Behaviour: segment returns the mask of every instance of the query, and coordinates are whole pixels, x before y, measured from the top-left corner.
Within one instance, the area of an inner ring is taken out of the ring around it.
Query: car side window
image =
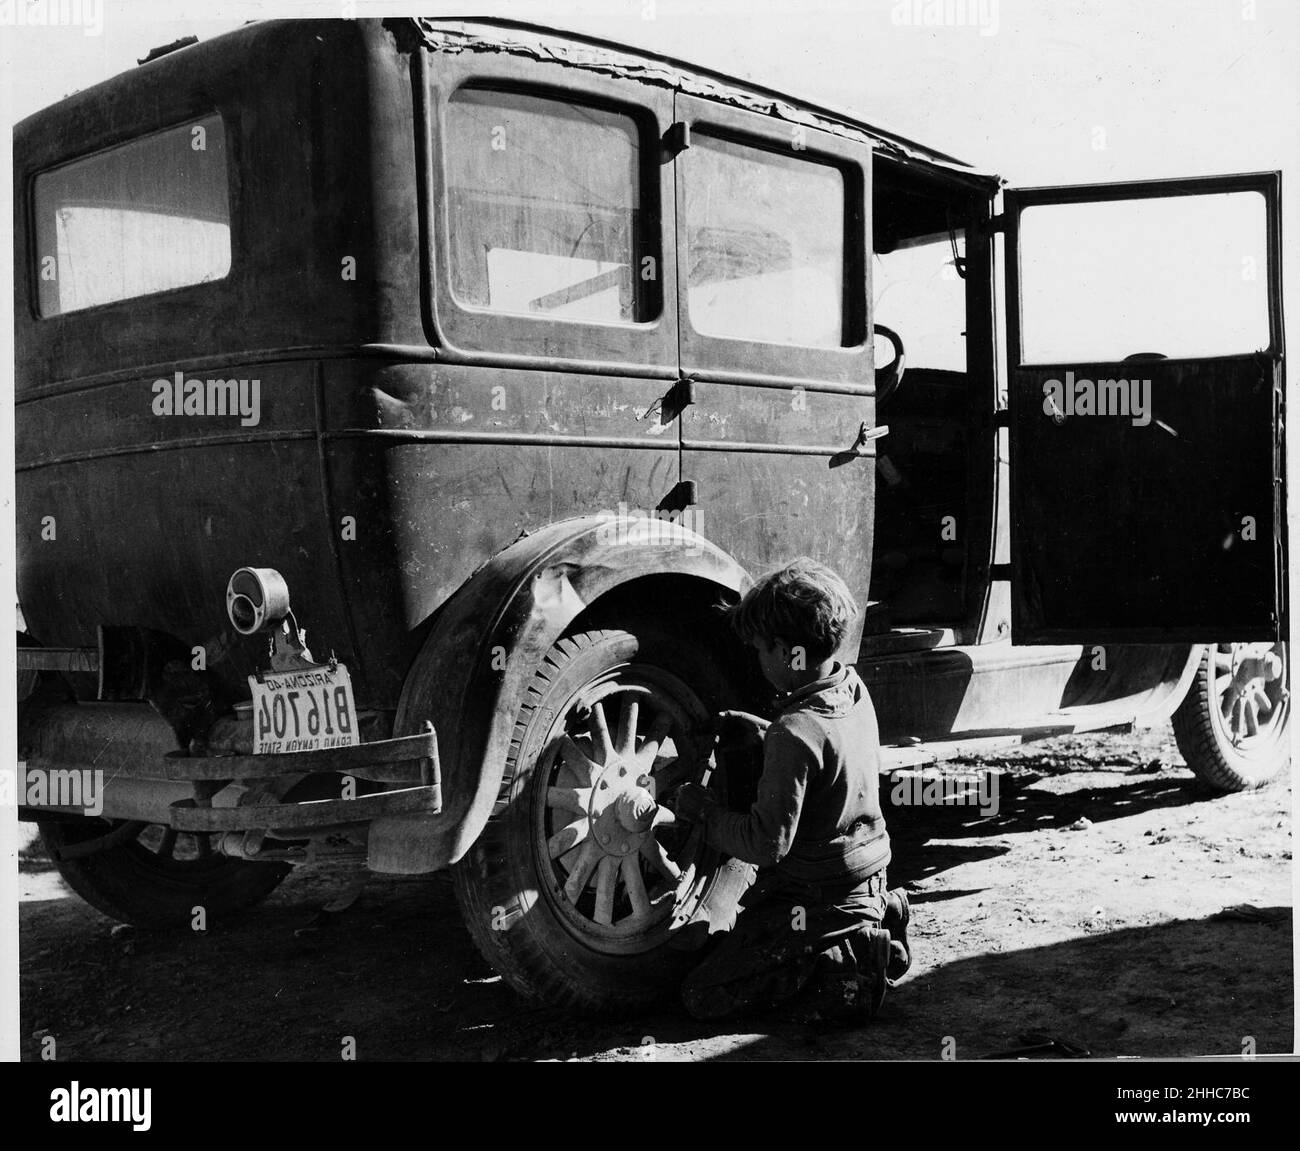
[[[703,335],[816,347],[844,346],[844,288],[845,180],[842,171],[829,164],[698,132],[678,162],[684,164],[689,317],[692,327]]]
[[[549,319],[631,324],[651,319],[658,308],[641,268],[645,243],[641,188],[642,149],[637,123],[631,116],[602,108],[520,92],[465,88],[454,93],[446,106],[446,153],[452,294],[462,306]]]

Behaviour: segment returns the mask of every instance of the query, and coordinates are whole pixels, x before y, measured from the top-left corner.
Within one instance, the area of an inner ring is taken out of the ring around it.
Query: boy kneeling
[[[905,932],[910,913],[904,892],[887,892],[886,873],[891,848],[879,798],[880,749],[877,722],[866,688],[854,670],[833,659],[858,611],[850,591],[834,572],[813,560],[801,558],[759,580],[730,613],[736,634],[756,649],[763,675],[780,694],[777,717],[770,725],[750,716],[752,737],[762,743],[762,768],[755,802],[746,814],[728,811],[711,791],[694,783],[683,786],[674,805],[678,817],[700,821],[706,841],[721,852],[760,868],[757,881],[741,900],[742,911],[735,926],[683,983],[681,999],[695,1018],[717,1018],[746,1008],[768,1006],[794,997],[819,970],[832,1000],[831,1013],[858,1019],[875,1015],[889,986],[911,965]]]

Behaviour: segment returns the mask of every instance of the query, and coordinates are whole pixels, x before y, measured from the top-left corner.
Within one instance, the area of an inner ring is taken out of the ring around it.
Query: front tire
[[[1261,788],[1276,778],[1289,763],[1289,676],[1286,644],[1228,644],[1208,646],[1184,700],[1172,716],[1176,740],[1189,768],[1210,788],[1225,793]]]
[[[696,638],[645,622],[622,629],[589,630],[559,639],[534,673],[517,716],[502,786],[509,807],[491,820],[468,854],[454,867],[455,888],[465,922],[481,953],[521,993],[560,1006],[598,1012],[636,1010],[653,1004],[676,989],[693,958],[666,945],[713,889],[722,861],[681,828],[666,826],[631,832],[619,822],[614,800],[638,781],[657,796],[696,773],[702,748],[700,733],[715,711],[736,705],[737,692]]]

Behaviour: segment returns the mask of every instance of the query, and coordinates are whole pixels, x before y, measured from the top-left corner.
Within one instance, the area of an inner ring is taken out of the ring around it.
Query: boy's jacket
[[[877,720],[867,690],[854,669],[836,664],[830,675],[786,696],[764,740],[763,767],[756,800],[747,814],[713,810],[707,819],[706,832],[709,844],[745,862],[774,867],[776,874],[803,883],[834,883],[865,878],[884,867],[890,860],[890,846],[879,798],[880,747]]]

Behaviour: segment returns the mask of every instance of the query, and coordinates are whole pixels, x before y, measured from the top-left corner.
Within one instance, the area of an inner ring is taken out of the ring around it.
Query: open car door
[[[1283,332],[1280,283],[1280,176],[1279,172],[1166,181],[1010,190],[1005,193],[1011,481],[1012,636],[1015,643],[1273,641],[1285,638],[1285,505]]]

